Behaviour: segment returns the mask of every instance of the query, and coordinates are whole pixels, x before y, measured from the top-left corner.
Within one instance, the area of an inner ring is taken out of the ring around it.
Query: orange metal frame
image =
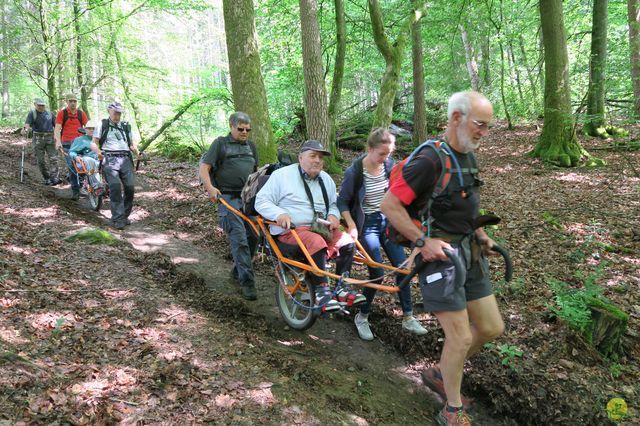
[[[308,263],[297,261],[284,256],[277,245],[275,240],[268,230],[268,225],[275,224],[275,222],[266,220],[258,215],[254,221],[243,213],[229,205],[221,196],[217,200],[222,203],[225,207],[248,223],[257,235],[263,234],[267,239],[271,248],[276,255],[279,261],[285,264],[293,266],[312,273],[318,276],[325,276],[338,281],[342,276],[320,269],[316,264],[307,250],[295,229],[290,230],[304,256]],[[361,256],[354,256],[355,261],[361,262],[367,266],[381,268],[406,275],[410,273],[409,269],[397,268],[389,265],[376,262],[370,257],[359,241],[356,240],[356,248]],[[392,293],[399,292],[399,287],[372,283],[368,281],[348,277],[343,280],[349,284],[372,288],[385,292]]]

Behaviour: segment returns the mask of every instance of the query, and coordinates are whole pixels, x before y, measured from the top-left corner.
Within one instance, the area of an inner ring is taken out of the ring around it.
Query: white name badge
[[[442,273],[438,272],[427,276],[426,281],[427,279],[427,283],[432,283],[439,280],[443,278]]]

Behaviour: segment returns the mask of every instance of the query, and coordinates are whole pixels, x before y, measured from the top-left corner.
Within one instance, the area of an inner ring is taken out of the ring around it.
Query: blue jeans
[[[238,280],[241,286],[253,287],[255,283],[254,273],[252,265],[252,259],[256,250],[258,239],[248,223],[230,211],[220,203],[218,209],[219,223],[227,235],[230,243],[232,257],[234,262],[234,267],[232,271],[233,276]],[[240,210],[242,206],[242,200],[238,197],[232,195],[224,194],[221,197],[233,207]]]
[[[399,266],[406,258],[403,247],[389,240],[385,234],[385,230],[387,226],[387,219],[382,213],[378,212],[365,215],[365,221],[361,235],[359,237],[360,242],[373,260],[379,263],[383,263],[381,248],[385,252],[390,261],[393,266]],[[412,314],[411,286],[407,284],[398,294],[404,315]],[[366,297],[366,302],[359,310],[364,314],[369,313],[374,298],[376,293],[376,289],[365,287],[362,294]],[[384,272],[383,268],[375,268],[369,267],[369,279],[382,279]],[[405,276],[401,274],[396,274],[396,282],[399,284]]]
[[[69,178],[71,186],[71,189],[74,194],[78,193],[80,188],[80,183],[78,175],[77,175],[72,163],[72,159],[70,158],[69,153],[72,142],[62,142],[63,150],[67,155],[64,157],[69,171]]]

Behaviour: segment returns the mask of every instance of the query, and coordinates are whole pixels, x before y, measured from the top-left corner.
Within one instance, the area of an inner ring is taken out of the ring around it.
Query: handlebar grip
[[[511,258],[507,250],[500,246],[496,244],[493,245],[492,250],[500,254],[504,258],[505,264],[505,276],[504,278],[506,282],[511,281],[513,272],[513,267]]]
[[[455,269],[455,288],[458,288],[463,285],[466,278],[466,270],[461,260],[454,251],[444,249],[444,252],[453,264]],[[402,282],[398,285],[400,288],[404,288],[416,274],[420,273],[428,263],[423,260],[421,256],[416,257],[415,265],[411,272],[403,278]]]

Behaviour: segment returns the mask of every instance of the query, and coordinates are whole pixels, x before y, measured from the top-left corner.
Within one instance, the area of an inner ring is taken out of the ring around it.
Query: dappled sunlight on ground
[[[67,330],[75,327],[80,319],[77,315],[69,312],[64,313],[62,312],[42,312],[44,313],[28,315],[26,319],[29,323],[36,331],[36,333],[40,334],[45,331],[54,330]]]
[[[59,213],[59,208],[55,206],[43,208],[28,208],[24,207],[18,208],[3,206],[0,208],[0,212],[4,214],[15,216],[23,217],[32,219],[49,218],[56,217]]]
[[[29,340],[21,335],[21,332],[13,327],[0,324],[0,343],[3,341],[8,343],[11,345],[19,345],[24,344],[29,342]]]
[[[2,245],[4,246],[0,246],[0,249],[5,250],[9,252],[25,255],[32,255],[36,253],[38,251],[28,247],[25,248],[12,245]]]
[[[299,340],[294,340],[288,341],[278,340],[278,343],[288,347],[297,346],[304,346],[304,342]]]
[[[158,191],[144,191],[136,193],[136,197],[141,199],[160,200],[185,201],[190,200],[194,197],[186,195],[174,187],[163,187],[163,189]]]
[[[592,177],[576,173],[570,172],[568,173],[562,173],[553,177],[555,179],[559,181],[573,183],[579,183],[586,184],[592,186],[600,185],[602,183],[598,180],[594,180]]]
[[[155,252],[170,243],[170,237],[162,233],[153,233],[142,231],[131,231],[127,233],[130,237],[129,240],[136,249],[146,253]]]

